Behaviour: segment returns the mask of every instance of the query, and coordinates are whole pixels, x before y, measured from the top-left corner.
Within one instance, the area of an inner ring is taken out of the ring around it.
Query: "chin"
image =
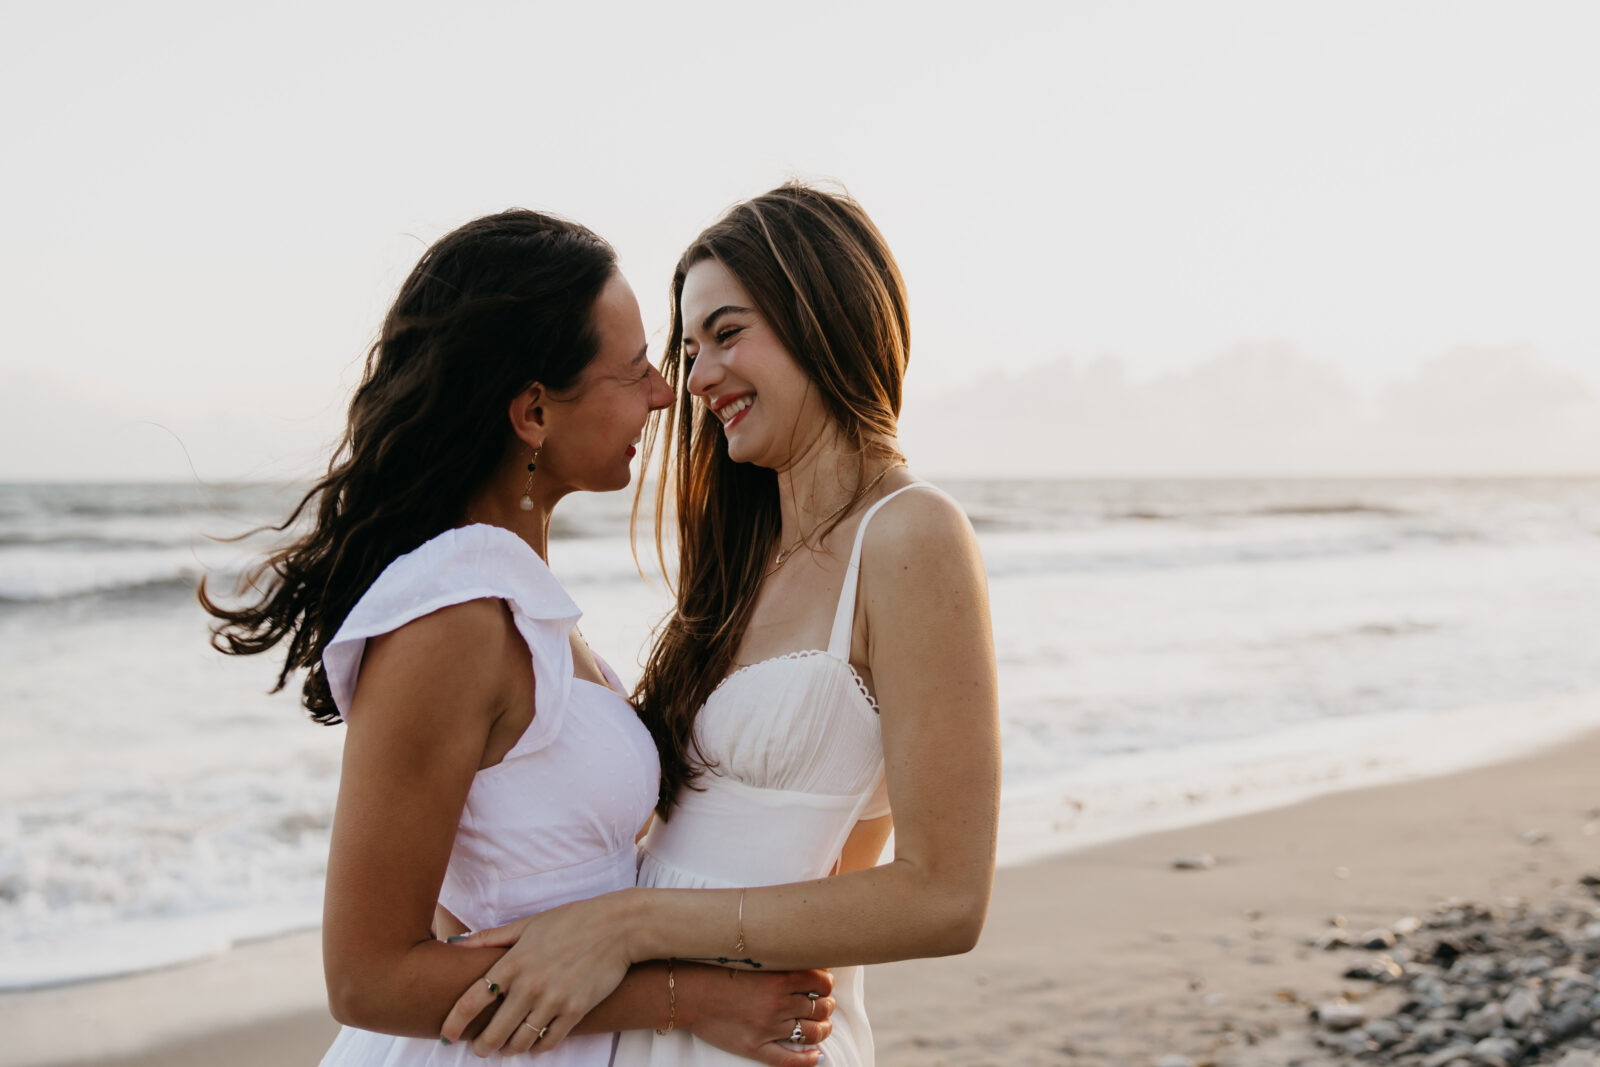
[[[748,448],[740,446],[730,439],[728,443],[728,454],[730,459],[737,463],[750,463],[755,461],[755,457]]]

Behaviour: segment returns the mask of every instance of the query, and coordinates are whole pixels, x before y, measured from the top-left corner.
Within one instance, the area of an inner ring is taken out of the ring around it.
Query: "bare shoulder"
[[[862,550],[862,573],[887,577],[896,573],[929,574],[952,566],[964,570],[978,559],[977,539],[968,516],[958,503],[941,491],[920,488],[901,493],[886,503],[874,517],[865,534]]]
[[[497,659],[509,642],[516,638],[516,631],[505,602],[495,598],[480,598],[446,606],[411,621],[391,632],[374,638],[369,643],[364,669],[379,649],[387,650],[386,655],[400,657],[422,669],[433,668],[440,657],[469,660],[481,667],[487,661]]]
[[[418,704],[436,707],[439,703],[493,710],[498,704],[497,697],[507,681],[515,649],[522,642],[503,600],[484,598],[451,605],[420,617],[368,642],[357,685],[356,701],[394,706]]]

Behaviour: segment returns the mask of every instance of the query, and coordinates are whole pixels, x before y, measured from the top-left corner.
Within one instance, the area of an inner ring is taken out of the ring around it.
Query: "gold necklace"
[[[773,573],[820,529],[830,522],[842,517],[855,501],[851,499],[834,512],[816,524],[799,538],[777,553],[768,573]],[[863,497],[869,492],[892,470],[905,465],[902,461],[887,466],[871,479],[861,493]]]

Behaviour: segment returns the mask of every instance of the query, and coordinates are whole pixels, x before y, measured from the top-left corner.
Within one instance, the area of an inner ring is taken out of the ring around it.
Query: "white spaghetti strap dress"
[[[709,697],[696,718],[696,736],[701,751],[713,767],[682,794],[669,822],[655,821],[641,846],[639,885],[666,888],[754,887],[815,879],[831,874],[857,821],[889,814],[884,783],[884,762],[876,702],[849,661],[862,544],[866,529],[876,511],[902,491],[933,486],[915,482],[883,497],[863,515],[857,530],[827,649],[796,651],[735,670]],[[826,1067],[872,1067],[875,1052],[863,1005],[863,974],[860,967],[835,968],[833,1033],[822,1045]],[[621,1034],[616,1059],[617,1067],[712,1067],[750,1062],[709,1046],[689,1033],[636,1030]]]
[[[472,930],[491,927],[568,902],[631,886],[635,879],[635,836],[658,797],[659,765],[652,739],[628,702],[613,671],[602,665],[614,689],[574,678],[569,633],[581,614],[532,547],[510,531],[485,524],[449,530],[390,564],[359,601],[323,656],[339,712],[348,717],[366,640],[450,605],[481,598],[504,599],[530,652],[535,685],[535,718],[501,762],[476,774],[467,797],[438,902]],[[323,1067],[462,1067],[501,1062],[502,1057],[476,1058],[467,1042],[444,1047],[437,1039],[403,1038],[344,1027],[322,1061]],[[614,1034],[571,1036],[554,1050],[538,1057],[504,1057],[505,1061],[552,1067],[605,1067],[612,1062]]]

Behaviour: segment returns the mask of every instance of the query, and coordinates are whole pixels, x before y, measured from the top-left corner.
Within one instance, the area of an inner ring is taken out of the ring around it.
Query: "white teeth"
[[[748,395],[736,400],[719,409],[716,413],[719,418],[725,425],[740,413],[749,408],[753,402],[753,397]]]

